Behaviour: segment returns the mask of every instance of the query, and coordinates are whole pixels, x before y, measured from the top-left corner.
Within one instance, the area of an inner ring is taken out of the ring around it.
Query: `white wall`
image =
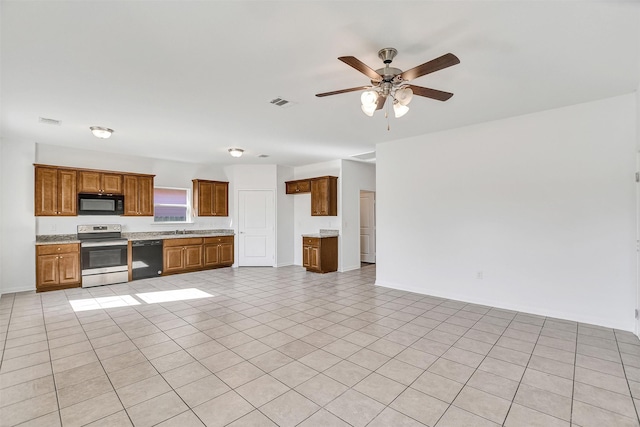
[[[423,293],[624,329],[633,331],[636,294],[635,226],[636,114],[635,93],[623,96],[377,145],[378,247],[377,284]]]
[[[0,292],[8,293],[35,289],[35,241],[36,229],[34,215],[34,174],[32,165],[35,157],[35,143],[2,139],[0,147],[1,154],[0,163],[0,201],[2,214],[0,221]]]
[[[322,176],[338,176],[338,203],[337,216],[311,216],[311,200],[310,193],[291,195],[286,196],[293,199],[294,203],[294,216],[295,220],[294,231],[294,265],[302,265],[302,234],[307,234],[318,233],[320,229],[335,229],[341,231],[341,217],[342,213],[341,194],[341,160],[332,161],[313,164],[294,168],[294,179],[301,179]],[[339,255],[342,251],[342,235],[339,238]],[[341,271],[342,266],[339,259],[339,264],[338,269]]]
[[[342,245],[340,255],[341,263],[342,267],[341,271],[347,271],[360,268],[361,263],[360,258],[361,254],[360,245],[360,190],[375,191],[376,187],[375,178],[375,165],[347,160],[342,160],[342,178],[339,184],[341,188],[342,218],[342,231],[341,235]]]
[[[294,226],[295,222],[294,215],[294,198],[286,194],[286,187],[284,183],[294,179],[294,168],[286,166],[277,166],[277,194],[276,198],[277,246],[277,253],[276,258],[278,267],[286,266],[294,264],[294,249],[295,243]]]

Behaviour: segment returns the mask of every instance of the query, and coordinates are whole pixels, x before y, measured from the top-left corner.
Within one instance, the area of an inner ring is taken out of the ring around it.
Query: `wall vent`
[[[49,118],[39,117],[39,122],[45,124],[61,126],[61,121],[59,120]]]
[[[376,152],[374,151],[370,152],[364,153],[357,155],[352,155],[353,158],[366,161],[374,161],[376,158]]]
[[[287,108],[292,106],[296,104],[295,103],[291,101],[285,99],[281,97],[278,97],[271,100],[270,103],[275,106],[283,108]]]
[[[270,156],[265,154],[261,154],[256,157],[261,158],[267,158]]]

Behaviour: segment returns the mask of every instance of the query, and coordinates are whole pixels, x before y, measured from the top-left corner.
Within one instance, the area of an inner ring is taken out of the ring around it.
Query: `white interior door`
[[[275,218],[274,195],[273,190],[239,190],[238,198],[239,204],[239,218],[238,222],[239,232],[239,247],[238,266],[275,266]]]
[[[360,242],[361,262],[375,263],[376,248],[375,243],[376,232],[375,223],[375,192],[360,191]]]

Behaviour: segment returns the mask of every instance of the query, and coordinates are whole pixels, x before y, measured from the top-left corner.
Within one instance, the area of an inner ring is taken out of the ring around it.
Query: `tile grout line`
[[[619,343],[615,329],[613,329],[613,333],[615,338],[617,350],[621,358],[621,362],[625,378],[626,383],[629,390],[629,395],[634,408],[636,413],[636,419],[639,423],[640,421],[640,417],[638,413],[638,409],[636,405],[629,381],[630,381],[627,375],[627,372],[625,364],[623,359],[622,358],[622,352],[621,352]]]

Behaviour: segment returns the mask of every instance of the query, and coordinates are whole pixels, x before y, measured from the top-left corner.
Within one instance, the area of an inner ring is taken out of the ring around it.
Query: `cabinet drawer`
[[[303,246],[319,247],[320,245],[320,239],[318,238],[303,237]]]
[[[217,237],[208,237],[204,238],[204,243],[207,244],[228,243],[233,243],[234,239],[234,236],[219,236]]]
[[[167,239],[163,240],[163,246],[166,247],[184,246],[189,245],[200,245],[204,242],[202,238],[177,238],[173,239]]]
[[[62,244],[58,245],[53,244],[49,245],[36,245],[36,255],[46,255],[66,253],[79,253],[79,244]]]

